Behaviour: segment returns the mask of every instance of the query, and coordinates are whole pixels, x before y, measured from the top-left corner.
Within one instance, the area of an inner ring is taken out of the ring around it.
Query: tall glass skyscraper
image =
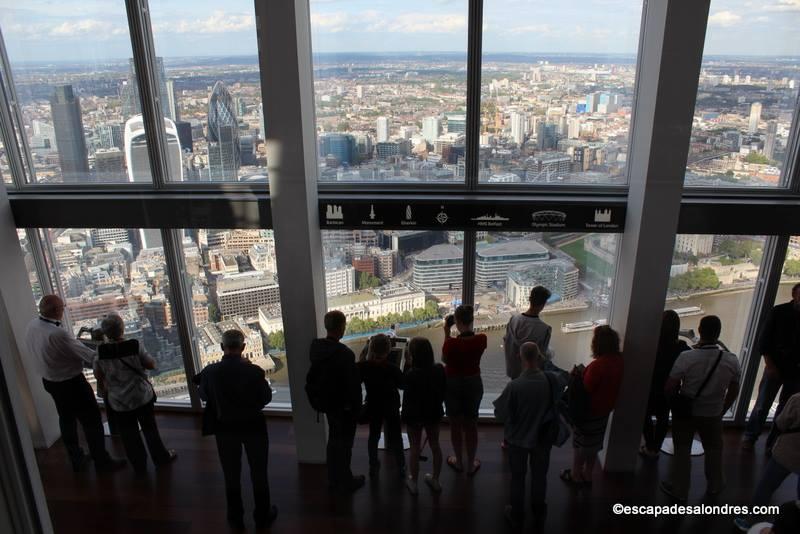
[[[209,99],[208,124],[208,142],[210,177],[211,181],[238,181],[238,171],[241,165],[241,158],[237,117],[235,112],[233,99],[222,81],[216,81]]]
[[[74,93],[72,85],[56,86],[50,101],[51,110],[63,182],[84,182],[89,181],[89,169],[87,155],[87,148],[84,134],[80,101]]]
[[[120,93],[123,117],[127,120],[132,116],[137,114],[141,114],[141,105],[135,69],[134,61],[131,57],[129,60],[129,71],[127,80],[123,84]],[[164,65],[162,57],[156,57],[156,69],[158,77],[158,83],[159,95],[164,116],[173,121],[176,121],[175,113],[177,106],[174,91],[174,86],[168,86]]]

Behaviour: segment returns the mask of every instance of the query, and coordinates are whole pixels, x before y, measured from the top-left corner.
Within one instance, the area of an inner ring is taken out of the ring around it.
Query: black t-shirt
[[[404,388],[402,419],[409,424],[430,424],[439,422],[444,413],[442,406],[444,401],[446,386],[446,376],[444,368],[440,363],[427,368],[410,368],[404,375]]]
[[[401,387],[402,373],[400,369],[386,360],[381,361],[369,360],[358,363],[359,372],[366,389],[368,412],[374,414],[393,413],[398,411],[400,407],[400,398],[398,389]]]

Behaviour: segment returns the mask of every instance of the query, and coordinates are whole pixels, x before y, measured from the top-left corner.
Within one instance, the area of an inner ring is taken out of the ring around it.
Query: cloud
[[[221,11],[215,11],[208,18],[202,19],[185,19],[172,22],[163,22],[154,24],[154,31],[159,32],[210,34],[215,33],[232,33],[253,30],[255,29],[255,16],[251,14],[232,14]]]
[[[52,37],[57,37],[70,38],[90,35],[95,39],[115,36],[128,35],[128,27],[118,26],[110,22],[93,19],[83,19],[85,20],[67,21],[50,28],[47,33]]]
[[[344,31],[374,33],[452,33],[465,32],[467,28],[467,14],[430,14],[424,17],[416,13],[409,13],[392,16],[387,16],[384,12],[372,11],[364,11],[359,13],[334,12],[326,13],[311,13],[311,29],[324,33],[338,33]]]
[[[708,17],[709,25],[724,27],[731,27],[736,25],[741,22],[742,16],[730,11],[720,11]]]
[[[388,20],[381,19],[371,26],[367,31],[382,31],[398,33],[453,33],[467,30],[467,15],[448,15],[421,17],[417,14],[413,14],[409,13],[400,15]]]
[[[342,12],[334,13],[315,13],[311,12],[311,27],[315,29],[322,30],[328,33],[338,33],[346,30],[350,21],[348,15]]]
[[[800,0],[777,0],[775,4],[768,5],[763,7],[764,11],[787,12],[800,12]]]
[[[102,41],[128,35],[128,29],[126,25],[92,18],[63,21],[59,23],[49,22],[28,23],[9,21],[4,21],[4,30],[10,35],[19,40],[33,41],[51,39],[71,40],[76,39],[87,39],[91,41]]]
[[[513,35],[526,34],[531,33],[544,34],[548,34],[552,32],[550,26],[546,24],[532,24],[528,25],[513,27],[506,30],[504,32]]]

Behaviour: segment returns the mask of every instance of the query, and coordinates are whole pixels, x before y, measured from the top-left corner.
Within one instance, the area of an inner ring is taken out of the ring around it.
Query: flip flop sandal
[[[472,477],[478,472],[481,466],[481,461],[477,459],[473,461],[473,469],[467,473],[467,476]]]
[[[576,485],[576,486],[581,485],[585,483],[585,481],[580,481],[573,478],[571,471],[571,469],[565,469],[561,471],[559,476],[561,479],[569,484]]]
[[[447,465],[449,466],[455,471],[459,473],[463,472],[463,467],[459,466],[457,460],[458,459],[454,456],[448,456],[446,460]]]

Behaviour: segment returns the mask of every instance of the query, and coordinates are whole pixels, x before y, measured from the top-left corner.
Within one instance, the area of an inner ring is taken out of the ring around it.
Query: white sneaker
[[[434,493],[439,493],[443,490],[438,480],[434,478],[432,474],[429,473],[424,475],[424,481],[430,488]]]
[[[406,486],[409,492],[412,496],[417,496],[418,494],[418,486],[416,481],[411,478],[407,478],[406,481]]]

